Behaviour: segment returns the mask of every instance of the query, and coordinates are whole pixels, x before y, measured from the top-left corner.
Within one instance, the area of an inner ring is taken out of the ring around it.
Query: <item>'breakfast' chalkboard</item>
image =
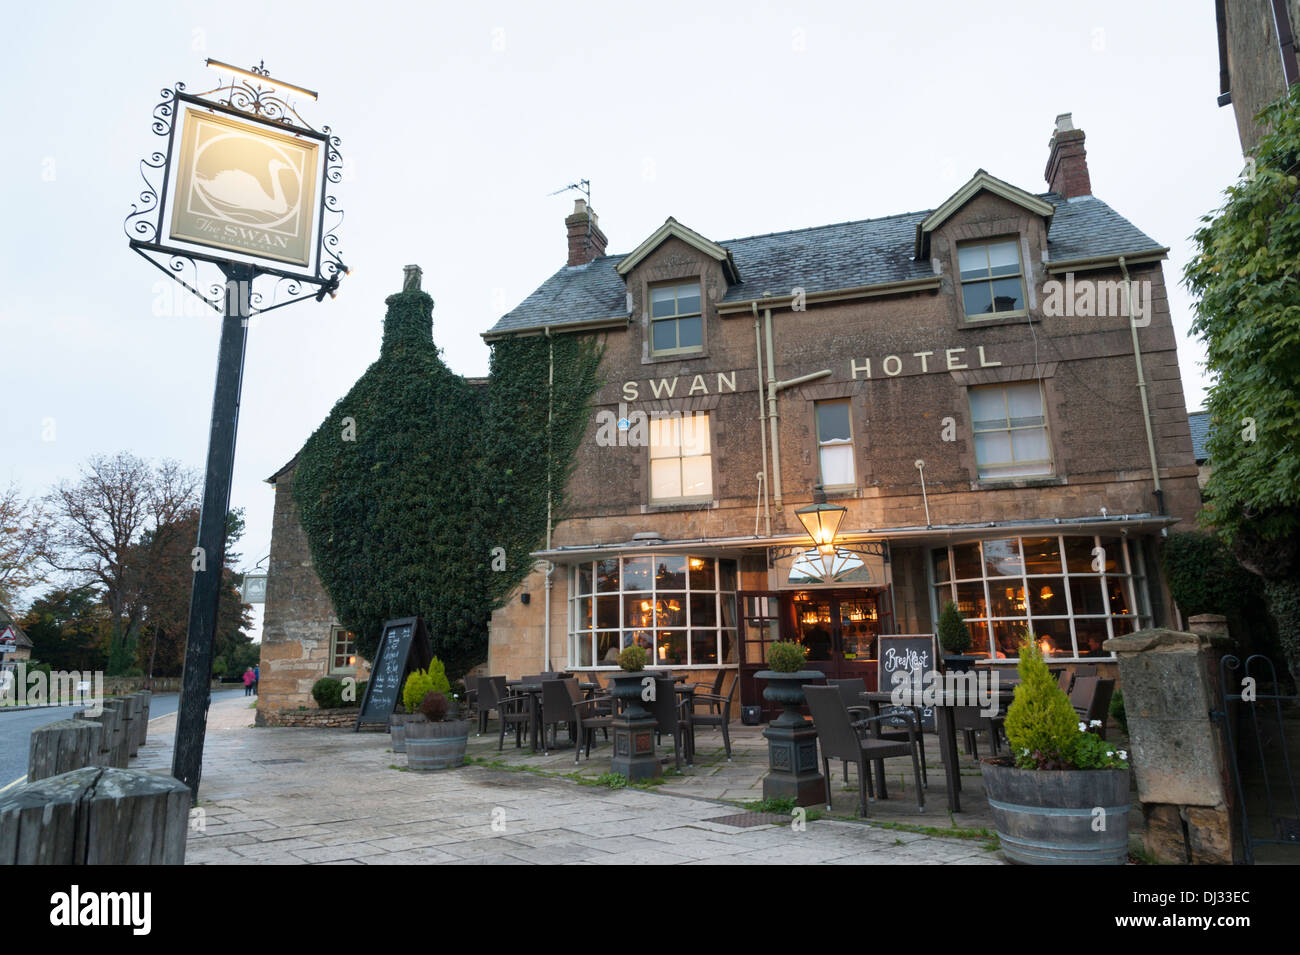
[[[893,674],[898,671],[909,675],[905,682],[912,685],[911,693],[919,697],[928,679],[935,679],[932,675],[937,670],[934,635],[881,635],[879,639],[878,676],[878,692],[893,692],[895,685]],[[935,715],[932,707],[922,707],[921,712],[922,729],[934,731],[935,727]],[[904,711],[908,708],[887,705],[882,707],[882,713]],[[897,725],[902,725],[904,721],[900,719],[889,721]]]
[[[362,723],[387,723],[397,704],[406,676],[411,669],[424,669],[430,664],[432,656],[428,632],[421,617],[410,617],[386,621],[354,731],[359,730]]]

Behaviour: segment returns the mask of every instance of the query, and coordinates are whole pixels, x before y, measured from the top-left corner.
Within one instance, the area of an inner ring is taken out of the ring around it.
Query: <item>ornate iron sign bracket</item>
[[[859,556],[878,557],[888,564],[890,560],[888,541],[865,541],[867,542],[849,543],[835,542],[836,552],[847,552]],[[817,551],[816,546],[781,546],[767,548],[769,569],[775,567],[777,562],[786,557],[797,556]]]

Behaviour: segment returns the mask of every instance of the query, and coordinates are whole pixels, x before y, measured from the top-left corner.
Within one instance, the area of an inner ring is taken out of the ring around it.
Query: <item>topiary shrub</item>
[[[644,669],[647,658],[646,650],[639,646],[633,645],[626,648],[619,654],[618,661],[620,668],[629,672],[636,672]]]
[[[947,653],[953,655],[964,655],[973,642],[969,628],[954,602],[950,601],[943,606],[938,625],[938,635],[941,647]]]
[[[335,709],[343,706],[343,685],[340,680],[330,677],[318,679],[314,684],[310,693],[320,709]]]
[[[789,641],[780,641],[770,644],[767,650],[767,667],[775,672],[792,673],[802,670],[806,660],[807,650],[801,644]]]
[[[1018,670],[1021,682],[1015,689],[1013,701],[1008,710],[1005,722],[1005,731],[1017,766],[1024,769],[1062,768],[1079,731],[1078,720],[1068,698],[1051,674],[1035,641],[1029,638],[1020,645]]]
[[[418,710],[431,722],[439,722],[444,720],[450,707],[447,698],[443,693],[436,691],[430,691],[423,697]]]

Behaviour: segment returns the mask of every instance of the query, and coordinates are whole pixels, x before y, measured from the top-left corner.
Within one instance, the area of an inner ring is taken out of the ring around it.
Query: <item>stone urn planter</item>
[[[663,771],[655,752],[654,738],[657,725],[656,719],[643,705],[642,694],[647,673],[642,669],[617,672],[610,677],[610,694],[625,705],[615,716],[611,724],[613,735],[613,754],[611,758],[611,772],[621,774],[631,781],[659,777]]]
[[[421,714],[395,713],[389,717],[390,733],[393,753],[405,753],[405,732],[407,724],[411,722],[425,720]]]
[[[461,767],[464,763],[470,721],[459,719],[432,721],[423,719],[409,722],[405,726],[405,748],[408,758],[408,768],[413,771],[433,771]]]
[[[952,672],[968,672],[973,668],[975,663],[978,658],[974,656],[964,655],[943,655],[944,670]]]
[[[825,681],[825,674],[817,670],[797,670],[793,672],[761,670],[754,677],[767,682],[762,694],[767,701],[782,704],[782,713],[762,732],[769,744],[769,771],[762,782],[764,799],[794,799],[797,805],[807,806],[822,803],[826,794],[826,782],[819,770],[815,725],[798,711],[805,701],[802,684]]]
[[[1010,862],[1043,865],[1124,865],[1128,858],[1129,769],[1052,770],[1018,769],[1004,758],[987,757],[981,761],[984,785],[1002,850]]]

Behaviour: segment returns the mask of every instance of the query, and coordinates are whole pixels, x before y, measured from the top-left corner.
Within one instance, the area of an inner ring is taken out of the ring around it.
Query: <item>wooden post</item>
[[[21,864],[76,865],[183,864],[191,794],[187,787],[170,777],[138,770],[88,767],[15,788],[0,798],[0,865]]]
[[[27,778],[30,783],[73,770],[99,765],[103,726],[93,721],[68,719],[42,725],[31,732]]]
[[[97,722],[104,728],[100,743],[102,760],[97,764],[107,767],[126,768],[126,750],[123,745],[123,710],[119,701],[105,701],[98,715],[92,716],[85,710],[79,710],[74,715],[74,719]]]
[[[124,706],[124,717],[125,739],[128,756],[133,757],[137,756],[139,743],[138,738],[138,724],[142,714],[141,703],[138,696],[132,695],[121,698]]]
[[[144,689],[141,693],[143,707],[139,740],[142,746],[146,743],[149,724],[152,692]]]

